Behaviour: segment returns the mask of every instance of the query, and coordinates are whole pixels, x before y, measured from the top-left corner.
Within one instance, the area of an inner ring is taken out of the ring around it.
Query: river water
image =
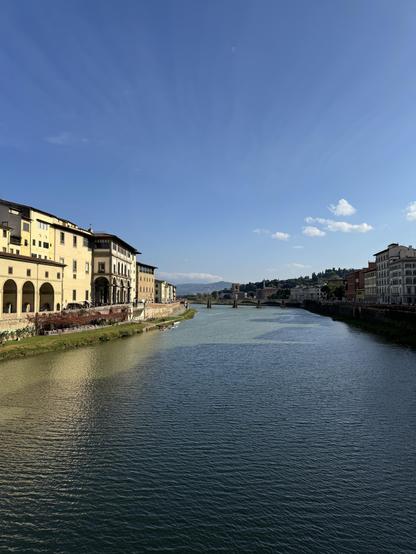
[[[375,553],[416,552],[416,351],[386,343],[381,339],[320,316],[296,309],[214,307],[211,311],[201,308],[196,318],[168,331],[151,333],[83,349],[0,364],[0,552],[122,553],[127,552],[212,552]]]

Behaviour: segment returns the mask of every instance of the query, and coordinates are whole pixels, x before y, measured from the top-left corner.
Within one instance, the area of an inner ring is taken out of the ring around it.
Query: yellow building
[[[155,271],[157,267],[142,263],[143,262],[137,262],[137,283],[136,287],[137,293],[137,301],[140,302],[146,301],[147,302],[155,302]]]
[[[1,229],[0,244],[0,253],[7,254],[57,263],[61,268],[60,288],[60,302],[54,302],[53,308],[49,302],[50,309],[61,309],[71,302],[81,302],[90,300],[92,269],[92,233],[79,227],[71,222],[44,211],[26,205],[0,200],[0,225]],[[3,273],[5,265],[0,270],[0,278],[4,284],[9,275]],[[20,263],[16,258],[15,264]]]
[[[116,235],[105,233],[94,233],[93,258],[93,295],[95,304],[119,304],[130,303],[134,301],[136,297],[136,254],[140,253],[134,248]]]
[[[1,310],[0,319],[5,319],[13,317],[19,317],[23,314],[44,311],[60,310],[62,306],[63,280],[64,265],[53,261],[8,253],[0,252],[0,302]]]

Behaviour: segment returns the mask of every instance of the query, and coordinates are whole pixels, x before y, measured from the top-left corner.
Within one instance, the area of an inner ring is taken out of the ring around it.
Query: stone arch
[[[94,283],[94,300],[95,304],[108,304],[110,300],[110,287],[108,279],[105,277],[98,277]]]
[[[3,313],[17,313],[17,286],[14,280],[10,279],[4,283],[3,288]]]
[[[35,287],[31,281],[26,281],[22,288],[22,313],[33,312],[35,311]]]
[[[54,307],[54,289],[50,283],[43,283],[39,290],[39,303],[40,311],[53,311]]]

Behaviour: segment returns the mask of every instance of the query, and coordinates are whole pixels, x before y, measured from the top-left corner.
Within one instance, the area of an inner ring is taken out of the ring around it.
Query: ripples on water
[[[299,310],[215,308],[209,312],[202,308],[196,319],[182,324],[176,329],[69,352],[0,364],[0,466],[1,552],[206,552],[371,553],[416,552],[416,399],[416,352],[392,345],[340,323]]]

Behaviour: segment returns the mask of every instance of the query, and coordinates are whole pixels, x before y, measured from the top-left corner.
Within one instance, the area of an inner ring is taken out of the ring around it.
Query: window
[[[46,230],[48,230],[49,226],[48,224],[42,221],[39,221],[38,219],[38,225],[39,229]]]
[[[14,253],[14,249],[12,248],[10,248],[10,253],[14,254],[12,253]]]
[[[60,232],[60,244],[63,245],[65,244],[65,234],[64,232]]]
[[[5,229],[3,229],[3,237],[6,238],[7,236],[7,230]]]
[[[61,275],[59,271],[57,274],[57,279],[59,280],[61,277]]]
[[[26,271],[27,277],[31,277],[31,269],[27,269]]]
[[[76,273],[77,271],[77,260],[74,259],[73,262],[72,266],[73,270],[73,273]]]
[[[47,242],[43,242],[43,247],[47,249],[49,248],[49,243]]]
[[[105,262],[98,262],[98,273],[105,273]]]
[[[16,250],[16,254],[19,255],[20,255],[20,250]]]
[[[87,289],[85,292],[85,300],[88,301],[89,299],[89,292]]]
[[[42,241],[38,241],[38,246],[41,247],[42,247]]]
[[[89,246],[89,241],[87,237],[84,237],[83,240],[83,246],[88,248]]]
[[[29,223],[25,222],[23,222],[23,231],[28,232],[30,231],[30,228]]]
[[[49,273],[47,270],[45,273],[45,278],[49,278]]]
[[[75,301],[76,301],[76,292],[75,288],[72,292],[72,300]]]
[[[76,247],[77,247],[77,236],[75,235],[73,235],[73,246]]]
[[[27,246],[28,246],[28,240],[26,239],[24,239],[24,245]]]
[[[60,263],[64,265],[65,261],[63,257],[60,257]]]
[[[13,274],[13,267],[9,266],[8,269],[8,274]]]
[[[34,238],[32,241],[32,245],[35,246],[36,246],[36,241]]]
[[[85,273],[87,273],[88,274],[90,270],[90,267],[89,262],[86,262],[85,265]]]

